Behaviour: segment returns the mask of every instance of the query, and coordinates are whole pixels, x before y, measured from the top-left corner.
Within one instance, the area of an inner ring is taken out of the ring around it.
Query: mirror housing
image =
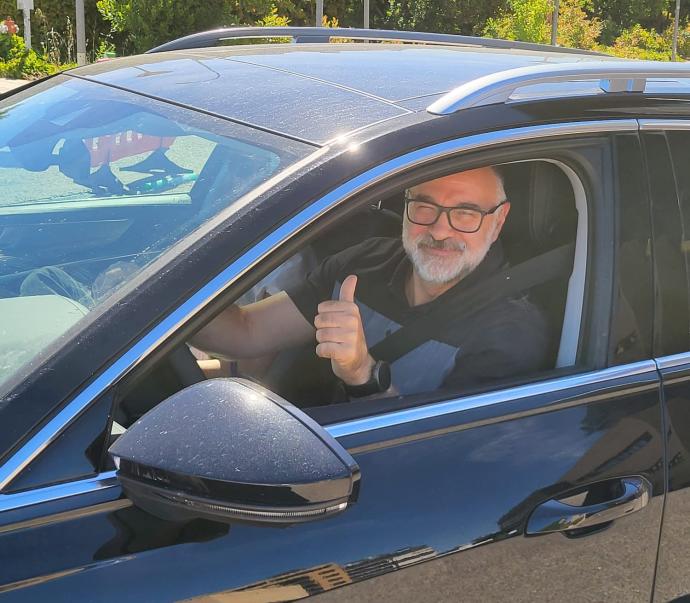
[[[359,467],[346,450],[318,424],[300,410],[263,387],[245,379],[231,378],[204,381],[183,389],[158,405],[133,424],[109,449],[117,468],[117,475],[127,496],[138,506],[158,517],[178,521],[201,518],[227,522],[242,521],[275,524],[291,524],[323,518],[342,512],[357,498],[360,475]]]

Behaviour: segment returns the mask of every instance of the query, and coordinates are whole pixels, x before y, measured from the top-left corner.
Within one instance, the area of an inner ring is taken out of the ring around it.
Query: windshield
[[[37,364],[47,347],[58,342],[73,326],[118,291],[153,260],[206,221],[282,169],[314,151],[314,147],[203,114],[83,80],[60,76],[0,102],[0,363],[0,389],[27,364]]]

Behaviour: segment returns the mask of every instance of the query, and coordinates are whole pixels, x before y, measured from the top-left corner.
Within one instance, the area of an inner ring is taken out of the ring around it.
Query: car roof
[[[510,69],[545,64],[596,61],[611,57],[574,53],[511,49],[430,45],[333,43],[329,44],[272,44],[229,46],[155,53],[113,60],[73,70],[70,74],[180,104],[252,125],[315,144],[324,144],[337,137],[373,124],[423,110],[435,100],[456,87],[479,77]]]

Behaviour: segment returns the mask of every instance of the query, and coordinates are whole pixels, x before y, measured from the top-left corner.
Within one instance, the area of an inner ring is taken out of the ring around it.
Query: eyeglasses
[[[465,233],[473,233],[478,231],[481,227],[484,217],[495,213],[508,200],[503,200],[490,210],[482,210],[475,207],[465,206],[448,207],[442,206],[427,200],[421,200],[410,196],[410,192],[406,191],[405,196],[406,212],[408,220],[416,225],[430,226],[436,223],[442,213],[447,214],[450,226],[455,230]]]

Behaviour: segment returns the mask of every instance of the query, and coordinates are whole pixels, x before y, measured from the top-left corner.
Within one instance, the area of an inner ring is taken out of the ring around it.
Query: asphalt
[[[12,79],[0,78],[0,94],[7,92],[13,89],[26,83],[26,80],[18,79]]]

